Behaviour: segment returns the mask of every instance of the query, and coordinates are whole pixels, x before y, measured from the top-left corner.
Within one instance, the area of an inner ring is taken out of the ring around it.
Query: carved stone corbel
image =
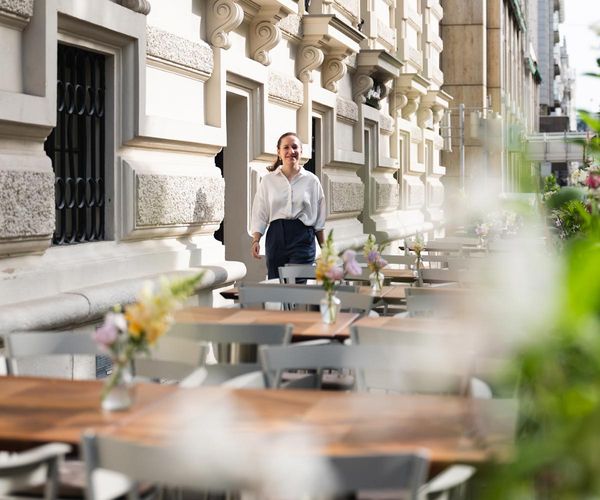
[[[365,73],[359,73],[354,76],[353,82],[353,100],[359,104],[365,103],[366,99],[365,94],[373,87],[374,83],[373,79],[369,75]]]
[[[408,102],[408,100],[405,94],[399,91],[397,91],[393,94],[394,96],[393,102],[391,107],[392,115],[395,116],[405,107]]]
[[[432,110],[432,114],[433,124],[436,125],[440,122],[444,114],[445,109],[444,107],[440,105],[434,104],[431,109]]]
[[[209,0],[207,12],[207,22],[208,40],[210,44],[218,48],[229,49],[231,45],[231,42],[228,35],[242,23],[244,16],[243,9],[233,0]]]
[[[253,21],[250,28],[250,53],[252,58],[257,61],[266,66],[272,63],[269,51],[275,47],[281,41],[281,29],[275,24],[282,18],[278,16],[270,16],[262,15],[256,17]]]
[[[347,67],[345,61],[347,54],[344,50],[344,52],[337,52],[329,53],[325,58],[322,71],[322,79],[323,87],[330,91],[337,93],[338,89],[338,83],[345,75],[347,71]]]
[[[324,55],[322,50],[318,47],[314,45],[302,45],[299,51],[296,62],[296,72],[298,79],[305,83],[313,81],[312,75],[312,71],[318,68],[324,62]]]
[[[135,12],[142,13],[140,14],[146,15],[150,13],[151,7],[149,0],[119,0],[119,4]]]
[[[425,128],[429,123],[433,123],[433,113],[431,109],[431,103],[425,102],[421,99],[417,114],[417,122],[419,126]]]
[[[411,118],[411,117],[417,110],[419,106],[421,94],[415,91],[411,91],[406,94],[407,103],[402,109],[402,117],[407,120]]]

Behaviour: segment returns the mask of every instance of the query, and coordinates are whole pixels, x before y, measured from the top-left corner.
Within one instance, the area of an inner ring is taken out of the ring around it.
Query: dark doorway
[[[221,171],[221,175],[222,175],[224,179],[224,164],[223,160],[224,154],[224,149],[220,149],[222,150],[215,156],[215,166]],[[218,230],[214,234],[215,239],[219,241],[224,244],[224,224],[225,220],[223,219]]]

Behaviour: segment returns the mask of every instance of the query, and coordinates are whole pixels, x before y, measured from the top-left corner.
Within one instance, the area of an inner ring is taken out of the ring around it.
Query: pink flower
[[[344,276],[344,272],[342,268],[338,266],[334,266],[325,273],[325,276],[333,281],[342,280]]]
[[[361,275],[361,268],[359,264],[356,260],[356,252],[352,250],[346,250],[343,255],[342,258],[344,262],[344,268],[347,273],[353,275]]]
[[[122,314],[108,313],[105,318],[104,324],[92,333],[93,340],[102,346],[108,347],[116,341],[121,327],[125,321]]]
[[[588,187],[592,189],[596,189],[600,187],[600,173],[596,172],[590,172],[585,182]]]
[[[348,249],[346,250],[345,250],[342,256],[342,259],[344,263],[345,263],[349,261],[354,261],[356,257],[356,253],[354,250]]]

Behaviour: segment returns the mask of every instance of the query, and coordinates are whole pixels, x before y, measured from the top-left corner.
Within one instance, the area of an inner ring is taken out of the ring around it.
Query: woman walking
[[[288,263],[301,264],[314,262],[316,250],[315,235],[320,246],[323,242],[326,213],[323,189],[317,176],[303,168],[300,164],[302,145],[298,135],[289,131],[280,137],[277,144],[277,159],[259,184],[252,208],[251,230],[252,234],[251,248],[253,257],[260,259],[259,252],[260,248],[259,241],[266,230],[266,254],[268,274],[268,279],[279,278],[278,268]]]

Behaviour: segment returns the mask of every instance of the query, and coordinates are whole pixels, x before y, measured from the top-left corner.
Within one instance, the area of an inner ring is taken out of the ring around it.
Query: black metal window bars
[[[45,151],[51,159],[55,175],[55,193],[56,225],[53,241],[54,245],[62,245],[105,240],[105,59],[104,55],[59,43],[58,48],[57,89],[57,124],[45,143]]]

